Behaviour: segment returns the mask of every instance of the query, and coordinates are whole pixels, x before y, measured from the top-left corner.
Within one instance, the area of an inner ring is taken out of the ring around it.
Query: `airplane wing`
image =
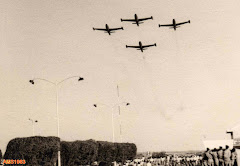
[[[126,48],[129,48],[127,47],[132,48],[140,48],[140,46],[130,46],[126,45]]]
[[[173,24],[169,24],[161,25],[159,23],[159,27],[162,26],[173,26]]]
[[[149,19],[153,19],[153,17],[148,17],[150,18],[145,18],[137,19],[140,21],[148,20]]]
[[[97,28],[93,28],[93,30],[97,30],[108,31],[105,29]]]
[[[151,45],[147,45],[141,46],[144,48],[149,47],[156,46],[156,43]]]
[[[177,26],[180,25],[188,23],[190,23],[190,20],[188,21],[176,24]]]
[[[133,19],[121,19],[121,21],[126,21],[135,22],[137,20]]]
[[[111,31],[118,30],[122,29],[123,31],[123,27],[119,28],[115,28],[109,29]]]

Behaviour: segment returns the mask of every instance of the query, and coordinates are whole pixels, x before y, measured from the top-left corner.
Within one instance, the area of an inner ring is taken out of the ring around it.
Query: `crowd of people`
[[[157,158],[147,157],[137,158],[133,160],[128,160],[123,163],[118,163],[116,162],[111,165],[118,166],[238,166],[237,159],[237,153],[235,149],[236,148],[234,148],[230,150],[229,146],[227,144],[224,150],[220,145],[219,149],[214,148],[210,150],[208,147],[202,154],[195,155],[197,154],[177,154],[179,155],[173,154],[167,154],[164,156]],[[98,166],[106,166],[104,165],[98,164],[100,165]]]
[[[209,148],[204,152],[203,157],[202,165],[205,166],[237,166],[237,153],[235,149],[236,148],[234,148],[230,150],[229,146],[227,144],[225,149],[223,149],[220,145],[219,149],[213,148],[215,149],[210,150]]]
[[[236,166],[238,165],[237,160],[237,153],[235,149],[236,148],[234,148],[230,150],[228,145],[227,144],[225,149],[223,149],[220,145],[219,149],[213,148],[215,149],[210,150],[209,148],[201,155],[166,155],[165,157],[157,158],[150,158],[146,159],[146,158],[139,159],[135,159],[131,161],[126,161],[126,162],[122,164],[118,163],[117,166],[121,165],[126,166]]]
[[[132,161],[128,161],[122,165],[125,166],[180,166],[184,165],[189,166],[200,166],[203,157],[202,156],[192,155],[182,156],[184,155],[167,155],[166,157],[145,159],[136,159]]]

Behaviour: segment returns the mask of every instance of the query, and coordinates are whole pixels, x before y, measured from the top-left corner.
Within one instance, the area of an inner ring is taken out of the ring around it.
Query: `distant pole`
[[[105,104],[99,103],[97,104],[93,104],[94,107],[98,107],[99,104],[102,105],[107,106],[105,107],[111,108],[112,118],[112,142],[115,143],[115,139],[114,128],[114,109],[117,105],[119,109],[120,112],[120,105],[122,104],[126,104],[126,106],[130,105],[130,103],[124,102],[120,102],[122,103],[118,103],[112,106],[107,105]],[[116,161],[112,162],[114,163],[114,166],[116,166]]]
[[[119,113],[120,127],[119,125],[120,129],[120,141],[122,144],[122,126],[121,122],[122,124],[121,119],[121,108],[119,104],[118,107]],[[120,99],[118,98],[120,97],[119,92],[119,87],[117,84],[117,89],[118,101],[118,103]]]
[[[114,108],[112,106],[112,141],[114,144],[115,140],[114,127]]]
[[[39,121],[35,120],[35,121],[29,118],[29,119],[32,123],[32,135],[35,136],[35,130],[34,123],[37,123]]]
[[[115,138],[114,125],[114,111],[116,107],[120,108],[118,107],[123,104],[126,106],[130,105],[131,104],[126,102],[122,102],[120,103],[116,103],[116,104],[112,106],[101,103],[97,103],[93,104],[94,107],[98,107],[98,105],[102,105],[106,107],[111,108],[112,120],[111,119],[112,123],[112,142],[114,143],[115,142]]]
[[[57,123],[57,135],[60,139],[60,125],[59,127],[60,124],[59,117],[58,102],[58,88],[57,83],[55,83],[56,95],[56,109]],[[61,149],[61,144],[59,141],[58,159],[58,166],[61,166],[61,155],[60,152],[61,154],[60,147]]]
[[[117,84],[117,90],[118,100],[118,104],[119,102],[119,89]],[[120,105],[118,105],[119,114],[120,116]],[[121,131],[120,132],[120,139],[122,143],[121,132]],[[120,130],[121,130],[121,117],[120,119]],[[116,161],[114,161],[114,166],[116,166]]]

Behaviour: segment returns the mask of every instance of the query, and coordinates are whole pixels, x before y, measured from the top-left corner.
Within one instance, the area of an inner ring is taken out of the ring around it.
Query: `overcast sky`
[[[34,86],[27,81],[36,77],[56,82],[68,77],[78,75],[82,76],[86,80],[79,82],[75,79],[68,80],[61,85],[59,94],[60,138],[67,141],[92,139],[112,141],[111,115],[111,107],[120,102],[131,102],[130,106],[121,108],[122,129],[124,142],[132,142],[137,145],[138,151],[185,150],[203,150],[202,138],[211,139],[229,139],[225,130],[238,122],[240,115],[240,49],[239,44],[240,32],[239,9],[240,1],[232,0],[195,1],[191,0],[174,1],[170,0],[94,0],[51,1],[43,0],[1,0],[0,5],[0,93],[0,147],[4,152],[8,141],[16,137],[27,137],[32,135],[32,126],[28,118],[39,120],[35,128],[36,135],[47,136],[57,136],[57,131],[55,89],[52,85],[42,81],[35,81]],[[153,20],[147,20],[138,27],[128,22],[121,22],[120,19],[132,19],[135,13],[141,18],[153,16]],[[191,20],[191,24],[185,24],[175,31],[166,27],[159,28],[158,24],[171,24],[173,17],[178,22]],[[150,48],[142,53],[138,50],[130,48],[126,49],[125,45],[137,45],[140,40],[144,44],[157,43],[157,47]],[[118,31],[110,36],[100,31],[93,31],[93,27],[103,29],[106,23],[112,28],[124,27],[123,31]],[[120,142],[119,127],[120,118],[115,106],[114,111],[114,118],[115,140]],[[103,103],[110,106],[93,107],[93,103]],[[117,85],[119,86],[120,98],[117,97]]]

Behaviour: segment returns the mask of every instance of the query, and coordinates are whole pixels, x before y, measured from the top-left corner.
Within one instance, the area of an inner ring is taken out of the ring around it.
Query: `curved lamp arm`
[[[131,104],[127,102],[120,102],[122,103],[118,103],[113,106],[113,108],[117,106],[119,106],[123,104],[127,104],[125,105],[127,106]]]
[[[130,103],[126,102],[120,102],[122,103],[118,103],[112,106],[112,107],[108,105],[101,103],[97,103],[92,105],[95,107],[97,107],[97,105],[101,105],[111,108],[113,108],[120,105],[125,104],[126,104],[126,106],[130,105]]]
[[[61,81],[55,84],[58,85],[69,79],[78,77],[79,78],[78,81],[81,81],[85,79],[79,76],[74,76],[66,78]]]
[[[50,81],[46,79],[40,78],[35,78],[29,81],[29,82],[33,84],[36,83],[33,81],[38,80],[39,80],[47,82],[51,84],[56,85],[55,83]]]
[[[61,81],[57,83],[55,83],[46,79],[40,78],[35,78],[31,80],[28,81],[32,84],[36,83],[33,81],[38,80],[39,80],[47,82],[56,86],[60,84],[69,79],[77,77],[79,78],[78,81],[81,81],[85,79],[79,76],[73,76],[71,77],[66,78]]]

